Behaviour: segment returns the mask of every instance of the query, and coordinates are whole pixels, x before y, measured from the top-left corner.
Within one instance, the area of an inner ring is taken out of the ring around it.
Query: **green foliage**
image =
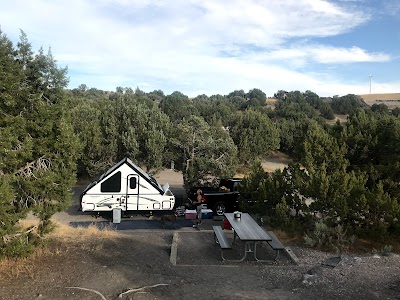
[[[250,175],[244,178],[241,183],[240,188],[240,194],[239,198],[240,206],[242,210],[263,215],[267,209],[267,206],[271,207],[268,203],[267,193],[270,191],[266,189],[269,183],[269,177],[264,171],[262,167],[260,162],[255,162],[251,167],[251,171]]]
[[[306,245],[310,247],[320,247],[324,245],[326,245],[330,243],[329,238],[330,234],[330,230],[326,224],[322,222],[315,222],[315,227],[313,232],[304,236],[304,240]]]
[[[353,244],[355,240],[355,236],[348,236],[347,233],[340,224],[335,227],[329,227],[321,221],[315,223],[314,230],[308,234],[305,234],[304,239],[305,244],[310,247],[313,247],[337,252],[338,253],[343,253],[348,249],[349,245]]]
[[[321,107],[322,103],[323,103],[319,96],[315,93],[309,90],[308,90],[303,93],[304,100],[311,106],[316,109],[322,108]]]
[[[106,100],[93,102],[89,101],[83,101],[76,103],[71,108],[71,113],[73,116],[73,124],[75,133],[78,135],[81,146],[81,154],[79,158],[79,176],[94,176],[100,174],[109,167],[117,160],[117,149],[118,151],[116,120],[113,113],[113,105]]]
[[[191,100],[185,95],[180,92],[176,91],[167,96],[161,101],[160,106],[162,112],[169,116],[170,120],[173,122],[178,122],[188,118],[193,115],[197,115],[197,112],[192,100]]]
[[[12,186],[13,182],[15,179],[13,175],[7,174],[0,177],[0,237],[10,234],[14,233],[16,229],[15,226],[19,219],[25,216],[26,212],[13,204],[13,200],[15,199],[15,193]]]
[[[289,208],[286,202],[286,201],[285,197],[282,197],[281,201],[277,204],[275,208],[276,218],[276,222],[282,224],[286,224],[288,223],[289,215],[288,217]]]
[[[0,241],[0,259],[5,258],[10,258],[27,257],[31,254],[33,250],[36,245],[30,242],[29,237],[25,235],[22,235],[12,240],[6,244],[2,244]]]
[[[281,100],[285,100],[286,98],[286,96],[288,92],[284,90],[278,90],[278,92],[274,94],[274,98]]]
[[[347,168],[349,162],[345,159],[346,149],[344,144],[340,145],[337,140],[322,128],[313,122],[314,123],[310,123],[305,134],[301,152],[300,151],[299,160],[308,171],[311,172],[316,168],[325,164],[328,172],[329,172],[343,168]]]
[[[269,224],[286,229],[301,231],[309,228],[310,222],[322,220],[329,230],[337,228],[334,238],[339,241],[336,247],[340,250],[341,244],[347,244],[346,240],[341,241],[341,237],[353,234],[375,240],[384,240],[399,233],[399,187],[398,182],[400,157],[397,150],[400,136],[398,119],[389,115],[376,114],[360,110],[349,118],[349,122],[343,126],[339,123],[332,127],[323,128],[315,122],[306,122],[287,120],[281,123],[281,143],[301,164],[306,169],[302,171],[300,165],[291,165],[282,171],[275,172],[265,179],[256,169],[242,182],[241,201],[249,204],[247,210],[266,216]],[[346,234],[339,230],[347,228]]]
[[[334,114],[333,110],[330,105],[324,102],[322,102],[319,107],[320,112],[322,117],[323,117],[328,120],[333,120],[334,118]]]
[[[280,144],[279,149],[283,152],[298,160],[300,160],[302,156],[302,145],[305,138],[305,133],[307,132],[308,124],[311,122],[307,119],[299,120],[286,119],[280,119],[276,126],[279,128]]]
[[[257,159],[267,156],[272,150],[276,150],[279,146],[279,131],[266,114],[252,110],[247,110],[243,112],[238,112],[231,122],[230,131],[231,136],[238,148],[240,161],[244,163],[248,163]]]
[[[296,165],[291,165],[282,171],[277,170],[271,174],[266,174],[262,168],[260,163],[257,163],[252,166],[250,175],[244,178],[240,186],[240,206],[243,210],[263,216],[269,225],[297,232],[301,232],[308,222],[307,207],[305,203],[306,198],[302,196],[304,187],[305,172]]]
[[[332,100],[331,105],[331,106],[333,110],[336,114],[352,114],[356,113],[359,108],[361,108],[361,107],[360,101],[357,96],[352,94],[350,94],[340,97],[336,97]]]
[[[295,95],[288,94],[285,101],[280,101],[275,104],[274,115],[279,118],[298,121],[303,121],[307,119],[311,119],[318,120],[320,117],[319,112],[308,103],[304,99],[302,95]]]
[[[342,133],[341,138],[347,145],[349,150],[347,156],[352,168],[364,171],[369,175],[368,187],[373,188],[380,182],[384,185],[384,189],[389,191],[390,195],[396,199],[400,196],[400,191],[398,183],[398,179],[400,174],[400,152],[399,148],[400,140],[400,119],[390,115],[375,114],[365,111],[360,111],[350,117]]]
[[[59,67],[50,50],[45,54],[42,48],[35,54],[23,30],[17,47],[0,31],[0,237],[18,237],[0,245],[0,256],[22,255],[30,251],[33,241],[28,235],[18,234],[17,221],[32,210],[41,220],[38,233],[44,234],[51,230],[50,216],[68,206],[75,175],[95,177],[124,157],[129,157],[153,172],[174,160],[177,169],[183,172],[186,185],[203,184],[216,178],[233,176],[238,163],[249,165],[268,156],[269,152],[280,148],[298,163],[266,175],[259,162],[252,166],[251,174],[242,181],[240,199],[243,209],[265,217],[269,224],[300,232],[313,228],[312,233],[305,238],[311,244],[323,247],[331,242],[341,252],[350,241],[347,232],[374,239],[383,239],[400,233],[400,184],[400,121],[397,108],[390,111],[385,105],[375,105],[369,110],[361,109],[361,101],[354,95],[335,97],[331,103],[323,102],[318,95],[310,91],[278,91],[275,95],[278,100],[273,111],[265,107],[266,94],[257,88],[246,93],[240,89],[227,95],[199,96],[192,100],[178,91],[166,96],[159,90],[147,93],[138,89],[119,86],[115,92],[102,91],[82,84],[76,89],[65,91],[68,81],[66,68]],[[333,112],[350,115],[346,124],[327,125],[324,119],[333,119]]]
[[[211,125],[220,124],[227,126],[229,121],[238,109],[236,105],[232,100],[220,95],[215,95],[208,97],[205,95],[201,95],[193,98],[193,103],[199,115],[206,121]]]
[[[220,126],[209,126],[201,117],[193,116],[176,125],[172,131],[170,141],[171,145],[177,149],[179,154],[177,158],[180,162],[178,165],[184,173],[184,181],[187,186],[191,186],[197,184],[203,184],[211,180],[216,177],[228,177],[232,176],[235,170],[237,151],[233,141],[225,130]]]
[[[373,104],[371,108],[371,112],[372,111],[376,113],[383,114],[389,114],[389,110],[388,106],[382,103],[380,104]]]
[[[400,107],[396,107],[391,110],[393,111],[391,111],[393,116],[398,117],[400,116]]]
[[[63,89],[68,81],[66,77],[66,68],[58,68],[50,52],[44,56],[42,50],[34,56],[25,34],[22,32],[20,41],[17,49],[13,48],[12,44],[5,35],[0,32],[0,81],[1,85],[0,146],[0,231],[1,237],[11,236],[21,236],[14,233],[18,230],[15,223],[31,209],[41,219],[43,232],[52,214],[65,208],[71,196],[70,190],[75,181],[75,175],[78,146],[78,141],[73,132],[69,112],[65,108]],[[3,255],[21,255],[30,249],[30,241],[21,237],[4,242],[0,247]]]
[[[264,106],[266,102],[266,94],[262,91],[260,89],[254,88],[247,93],[245,97],[247,100],[248,101],[244,104],[246,108],[258,106]]]
[[[76,98],[71,98],[71,108],[74,119],[73,123],[76,134],[80,137],[82,149],[81,156],[79,160],[79,175],[93,177],[100,174],[121,159],[127,157],[143,165],[150,171],[161,167],[168,155],[166,147],[170,130],[170,122],[168,117],[158,109],[156,105],[150,104],[154,102],[140,91],[134,93],[125,88],[125,93],[112,100],[102,98],[92,101]]]
[[[244,90],[236,90],[234,91],[228,94],[230,95],[226,96],[231,99],[231,98],[238,97],[243,98],[243,100],[246,96],[246,92],[245,94]]]
[[[389,256],[391,254],[392,250],[392,246],[390,245],[386,245],[382,247],[381,251],[381,255],[384,256]]]

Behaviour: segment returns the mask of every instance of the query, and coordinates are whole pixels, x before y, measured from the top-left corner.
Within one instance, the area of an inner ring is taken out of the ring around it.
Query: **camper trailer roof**
[[[82,192],[84,193],[87,191],[97,183],[101,182],[101,181],[111,173],[117,169],[122,165],[126,163],[127,164],[134,170],[143,178],[150,183],[159,190],[160,193],[164,193],[161,187],[153,177],[151,177],[139,167],[132,162],[129,158],[124,158],[116,164],[110,168],[104,173],[102,174],[98,180],[93,182],[87,186],[85,190]]]

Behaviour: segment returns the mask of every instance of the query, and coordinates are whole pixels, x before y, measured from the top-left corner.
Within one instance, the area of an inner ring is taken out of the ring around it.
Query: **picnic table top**
[[[272,239],[264,229],[257,224],[251,216],[247,213],[241,213],[241,218],[235,218],[235,213],[225,213],[225,215],[237,235],[241,240],[246,241],[272,241]]]

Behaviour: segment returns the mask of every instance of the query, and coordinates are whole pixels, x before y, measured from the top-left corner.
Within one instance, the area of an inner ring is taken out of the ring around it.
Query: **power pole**
[[[371,94],[371,80],[372,76],[373,75],[369,74],[369,85],[370,89],[369,93]]]

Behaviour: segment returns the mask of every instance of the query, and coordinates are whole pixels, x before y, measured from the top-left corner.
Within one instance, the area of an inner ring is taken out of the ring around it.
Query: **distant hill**
[[[367,94],[359,95],[357,96],[361,97],[364,102],[370,106],[374,104],[382,104],[382,103],[388,106],[389,108],[400,107],[400,93],[386,93],[382,94]]]

